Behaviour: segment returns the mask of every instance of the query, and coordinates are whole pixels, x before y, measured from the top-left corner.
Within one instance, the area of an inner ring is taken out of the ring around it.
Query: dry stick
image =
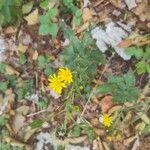
[[[92,96],[93,96],[94,91],[93,89],[88,99],[82,112],[79,118],[79,119],[76,120],[80,122],[81,120],[82,115],[83,116],[90,101]],[[111,60],[114,56],[115,53],[113,53],[113,55],[109,58],[107,66],[106,64],[101,74],[100,79],[101,79],[107,68],[108,67]]]
[[[115,54],[114,52],[112,55],[108,60],[108,62],[105,66],[101,74],[99,79],[101,79],[109,65],[110,61],[111,61]]]
[[[36,115],[47,111],[49,109],[45,109],[40,111],[27,115],[27,117],[31,117]]]

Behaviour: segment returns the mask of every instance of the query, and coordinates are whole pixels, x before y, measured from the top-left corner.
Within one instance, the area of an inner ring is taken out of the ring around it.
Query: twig
[[[31,117],[36,115],[47,111],[49,109],[45,109],[40,111],[27,115],[27,117]]]
[[[94,91],[93,89],[87,101],[83,110],[81,114],[77,120],[77,122],[80,122],[82,117],[84,114],[90,101],[92,96],[93,96]]]
[[[101,74],[99,79],[101,79],[109,65],[110,61],[111,61],[115,54],[114,52],[110,58],[109,58],[108,62],[105,66]]]

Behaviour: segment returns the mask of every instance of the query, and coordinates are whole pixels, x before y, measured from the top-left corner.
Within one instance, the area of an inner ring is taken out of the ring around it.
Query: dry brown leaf
[[[89,8],[85,8],[83,9],[83,13],[82,17],[84,22],[87,22],[91,20],[92,18],[92,12]]]
[[[16,32],[17,30],[18,29],[12,26],[10,26],[4,29],[4,31],[5,34],[12,34]]]
[[[29,16],[27,16],[23,18],[27,21],[28,25],[34,25],[38,23],[39,21],[39,16],[38,9],[35,9],[33,12],[28,15]]]
[[[18,141],[15,139],[11,137],[7,137],[6,140],[7,143],[13,146],[24,147],[25,145],[26,144],[19,142],[21,141]]]
[[[105,142],[103,142],[103,147],[104,145],[105,150],[111,150],[107,143]]]
[[[33,129],[27,129],[27,130],[24,136],[24,142],[27,142],[30,138],[37,130],[39,128],[35,128]]]
[[[98,145],[99,149],[97,150],[104,150],[104,147],[100,139],[98,141]]]
[[[26,120],[24,116],[20,114],[16,114],[14,118],[13,119],[12,126],[15,133],[18,133],[21,128],[25,125],[25,120]]]
[[[106,113],[113,105],[112,98],[112,96],[106,96],[101,100],[100,105],[102,112],[102,113]]]
[[[32,56],[32,57],[33,60],[37,60],[38,56],[38,54],[37,50],[35,50]]]
[[[121,0],[109,0],[111,4],[118,8],[120,8],[121,2]]]
[[[137,136],[134,136],[130,137],[124,140],[123,143],[125,146],[129,146],[131,143],[132,142],[137,138]]]
[[[11,75],[15,75],[19,76],[20,73],[12,67],[7,65],[6,68],[6,74]]]
[[[121,109],[123,106],[119,105],[115,105],[117,106],[113,106],[108,112],[110,114],[111,114]]]
[[[24,105],[20,106],[20,107],[16,109],[16,112],[24,115],[27,115],[29,111],[30,107],[25,105]]]
[[[19,56],[19,52],[25,53],[28,47],[29,46],[26,46],[20,43],[16,48],[16,51]]]
[[[103,136],[107,133],[106,132],[104,129],[94,128],[95,133],[99,136]]]
[[[132,40],[130,39],[125,39],[127,40],[122,40],[117,46],[117,47],[126,48],[132,45]]]

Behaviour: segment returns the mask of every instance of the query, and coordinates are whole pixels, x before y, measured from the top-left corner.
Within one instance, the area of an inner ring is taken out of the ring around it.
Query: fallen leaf
[[[37,50],[35,50],[32,56],[32,57],[33,60],[37,60],[38,56],[38,54]]]
[[[82,17],[84,22],[90,21],[92,18],[92,12],[89,8],[85,8],[83,9],[83,13]]]
[[[27,16],[23,18],[27,21],[28,26],[29,25],[34,25],[38,23],[39,21],[39,16],[38,9],[35,9],[34,11]]]
[[[20,73],[12,67],[7,65],[6,68],[6,74],[11,75],[15,75],[19,76]]]
[[[25,123],[25,117],[24,116],[20,114],[16,114],[14,118],[13,119],[12,125],[13,129],[15,131],[16,135],[24,125]]]
[[[116,46],[123,48],[126,48],[132,45],[132,40],[131,39],[127,39],[122,41]]]
[[[26,46],[20,43],[16,48],[16,51],[19,56],[19,52],[25,53],[28,47],[29,46]]]
[[[121,2],[121,0],[109,0],[111,4],[118,8],[120,8]]]
[[[137,134],[136,136],[133,136],[128,138],[123,141],[123,143],[125,146],[129,146],[131,143],[132,142],[137,138]]]
[[[39,128],[33,128],[35,129],[28,128],[26,131],[25,135],[24,136],[24,142],[27,142],[30,138],[37,130]]]
[[[20,107],[16,109],[16,112],[20,114],[27,115],[29,111],[30,107],[25,105],[24,105],[20,106]]]
[[[123,106],[119,105],[115,105],[117,106],[114,106],[110,109],[109,109],[108,113],[111,114],[121,109],[122,109]]]
[[[102,142],[105,150],[110,150],[110,148],[106,142]]]
[[[105,96],[101,101],[99,105],[100,105],[102,113],[106,113],[113,105],[112,98],[112,96]]]
[[[22,143],[11,137],[7,137],[6,140],[7,143],[13,146],[22,147],[26,146],[24,145],[26,144]]]
[[[17,30],[18,29],[13,26],[10,26],[4,29],[4,31],[5,34],[12,34],[16,32]]]
[[[104,129],[94,128],[95,133],[99,136],[103,136],[107,133],[106,132]]]

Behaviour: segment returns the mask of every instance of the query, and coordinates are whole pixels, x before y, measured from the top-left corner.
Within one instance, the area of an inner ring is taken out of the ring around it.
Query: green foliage
[[[0,116],[0,127],[4,126],[7,122],[7,120],[4,116]]]
[[[110,75],[108,78],[108,79],[107,83],[106,83],[102,85],[97,87],[97,91],[103,93],[108,93],[112,94],[113,98],[114,103],[115,102],[117,102],[121,103],[134,101],[138,99],[140,91],[139,90],[136,86],[135,88],[135,79],[134,75],[132,71],[129,71],[128,73],[123,76],[118,76],[120,75],[116,76]]]
[[[24,65],[27,61],[25,54],[21,53],[20,53],[19,57],[19,61],[21,65]]]
[[[64,23],[62,23],[62,27],[64,31],[65,36],[70,40],[70,44],[64,49],[60,56],[62,61],[64,62],[65,66],[67,66],[72,69],[71,70],[75,72],[75,75],[78,80],[80,84],[81,85],[83,86],[89,82],[91,82],[94,78],[97,72],[97,66],[105,63],[105,59],[102,54],[97,48],[89,33],[87,32],[85,32],[82,39],[81,40],[76,37],[73,32],[69,27],[66,27]]]
[[[38,65],[39,67],[44,69],[44,73],[48,76],[52,74],[53,73],[53,69],[50,65],[51,61],[51,58],[49,56],[45,55],[41,55],[39,56],[38,57]]]
[[[22,15],[22,0],[1,0],[0,3],[0,25],[3,25],[1,26],[14,23],[20,19]]]
[[[0,63],[0,73],[5,73],[5,70],[7,65],[5,63],[1,62]]]
[[[81,131],[82,131],[91,139],[95,139],[96,138],[96,134],[93,128],[93,126],[92,128],[89,124],[85,123],[80,123],[82,124],[77,124],[72,128],[70,133],[72,137],[73,136],[77,137],[81,135]]]
[[[32,129],[41,127],[44,122],[42,119],[37,119],[33,120],[33,122],[31,123],[31,127]]]
[[[45,97],[42,98],[42,99],[37,102],[37,107],[40,109],[46,109],[48,106],[48,99]]]
[[[82,10],[80,9],[76,6],[75,7],[74,0],[63,0],[63,2],[64,6],[68,9],[69,13],[70,11],[73,15],[73,21],[72,22],[73,26],[77,26],[80,25],[80,24],[82,20]]]
[[[54,23],[52,19],[57,16],[58,12],[57,8],[54,7],[54,8],[49,9],[44,15],[40,16],[40,21],[39,34],[43,35],[47,35],[49,34],[53,36],[56,36],[58,31],[58,27],[57,23]]]
[[[144,49],[143,49],[139,47],[135,47],[135,46],[127,48],[126,51],[128,55],[133,56],[139,61],[136,63],[136,65],[137,73],[140,74],[147,73],[145,72],[150,73],[150,61],[149,63],[150,55],[150,45],[149,45]]]
[[[35,93],[34,82],[32,78],[27,79],[29,80],[25,80],[21,83],[16,85],[15,92],[17,94],[18,98],[18,100],[20,100],[33,93]]]
[[[0,149],[3,150],[23,150],[23,147],[13,146],[12,146],[8,143],[5,141],[6,137],[8,137],[8,135],[9,135],[7,130],[3,129],[1,130],[0,139]]]
[[[5,92],[7,89],[7,84],[9,83],[1,81],[0,84],[0,92]]]

